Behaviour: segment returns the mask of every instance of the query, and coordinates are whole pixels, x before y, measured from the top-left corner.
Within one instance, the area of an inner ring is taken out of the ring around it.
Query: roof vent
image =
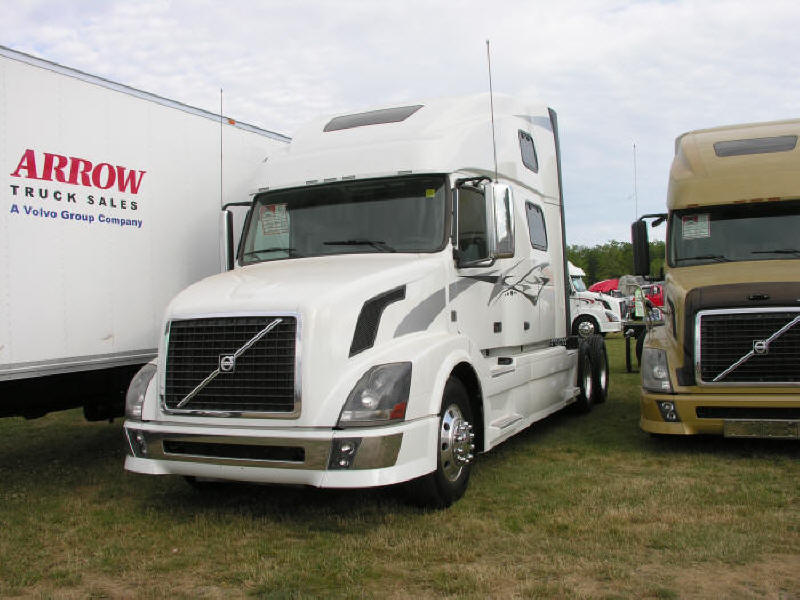
[[[329,132],[371,125],[390,123],[394,123],[403,121],[420,109],[424,105],[414,105],[412,106],[398,107],[371,111],[336,117],[330,120],[325,126],[323,132]]]

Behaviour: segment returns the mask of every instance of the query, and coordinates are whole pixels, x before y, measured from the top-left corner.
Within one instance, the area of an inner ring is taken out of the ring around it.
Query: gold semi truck
[[[800,135],[800,119],[721,127],[688,132],[677,138],[668,189],[667,214],[645,215],[632,225],[635,272],[647,276],[649,269],[647,223],[667,223],[663,321],[649,326],[641,358],[641,429],[654,434],[722,434],[728,437],[800,438],[800,150],[797,143]]]

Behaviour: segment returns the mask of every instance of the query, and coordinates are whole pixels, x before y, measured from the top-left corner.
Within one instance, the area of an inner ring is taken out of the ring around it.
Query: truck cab
[[[697,130],[678,137],[670,175],[666,215],[647,215],[633,226],[636,271],[643,276],[648,270],[646,219],[667,223],[667,254],[664,289],[663,325],[651,327],[645,340],[642,361],[641,427],[655,434],[719,434],[731,437],[800,438],[800,281],[800,249],[797,242],[800,229],[800,151],[797,147],[800,119]]]
[[[570,303],[572,319],[571,331],[574,335],[589,336],[596,334],[604,335],[611,332],[620,332],[622,328],[622,309],[624,300],[605,294],[589,291],[584,283],[585,271],[569,261],[568,268],[570,283]]]
[[[488,95],[434,101],[318,119],[297,133],[287,151],[268,160],[251,203],[232,269],[194,284],[178,295],[167,308],[158,358],[131,385],[125,430],[129,446],[127,470],[148,474],[176,474],[193,478],[300,484],[333,488],[356,488],[408,482],[422,503],[445,507],[465,492],[475,452],[487,451],[538,420],[572,403],[585,410],[605,398],[607,375],[602,344],[580,345],[570,339],[556,114],[545,106],[495,97],[497,169],[494,161]]]

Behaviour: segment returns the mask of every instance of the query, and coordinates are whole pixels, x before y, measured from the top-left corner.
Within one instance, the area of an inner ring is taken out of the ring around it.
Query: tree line
[[[574,264],[584,270],[586,274],[585,279],[587,286],[598,281],[619,277],[633,272],[633,257],[632,244],[628,242],[613,241],[592,247],[577,245],[568,245],[568,259]],[[656,275],[662,272],[665,255],[665,241],[652,241],[650,244],[651,274]]]

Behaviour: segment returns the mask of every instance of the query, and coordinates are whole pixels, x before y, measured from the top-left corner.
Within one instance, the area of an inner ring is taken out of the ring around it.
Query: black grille
[[[234,412],[293,412],[295,408],[295,357],[296,319],[282,316],[280,323],[236,359],[234,372],[220,373],[180,409]],[[220,356],[233,354],[277,318],[276,317],[230,317],[172,321],[170,328],[166,370],[165,401],[167,408],[174,409],[199,384],[220,366]]]
[[[720,407],[698,406],[696,409],[697,418],[718,419],[777,420],[793,420],[800,419],[800,408],[794,407]]]
[[[715,314],[701,316],[701,377],[704,382],[710,382],[754,348],[754,342],[763,341],[794,320],[800,313],[793,311],[784,312]],[[755,354],[744,363],[720,379],[719,383],[800,383],[800,321],[770,343],[767,352],[763,354]]]
[[[189,455],[217,458],[295,462],[302,463],[305,459],[305,450],[301,447],[269,446],[198,442],[163,440],[163,449],[166,454]]]

